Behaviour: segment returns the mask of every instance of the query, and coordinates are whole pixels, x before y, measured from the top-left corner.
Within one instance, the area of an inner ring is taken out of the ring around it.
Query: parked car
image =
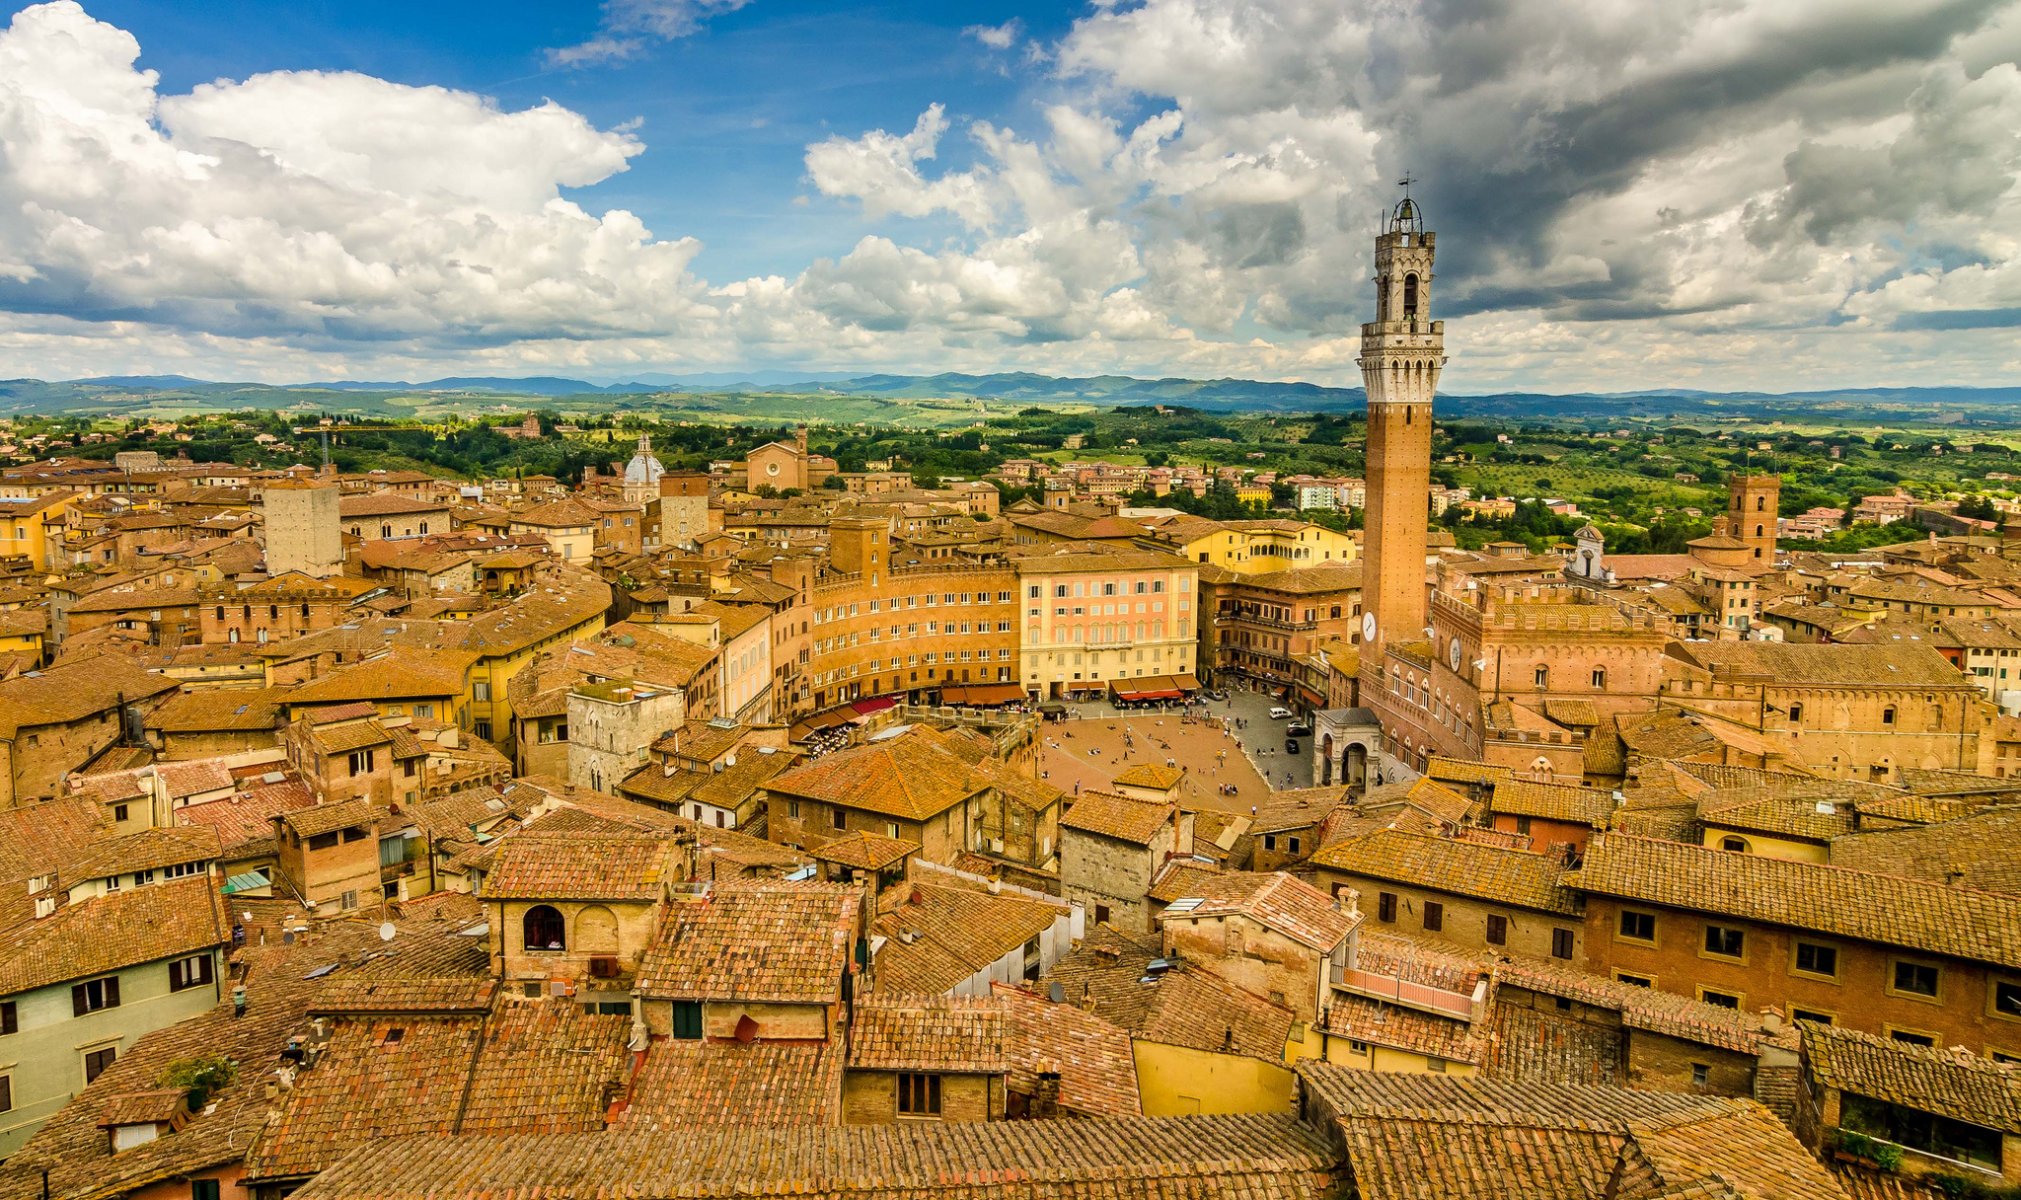
[[[1287,738],[1284,744],[1286,753],[1294,755],[1300,753],[1300,745],[1299,741],[1293,738]]]
[[[1201,694],[1206,699],[1218,702],[1225,702],[1228,698],[1228,693],[1220,689],[1206,689]]]
[[[1275,706],[1270,708],[1268,714],[1271,719],[1286,720],[1294,718],[1294,713],[1290,709],[1280,706]]]
[[[1310,725],[1303,722],[1295,722],[1285,729],[1287,737],[1308,737],[1312,735],[1313,729]]]

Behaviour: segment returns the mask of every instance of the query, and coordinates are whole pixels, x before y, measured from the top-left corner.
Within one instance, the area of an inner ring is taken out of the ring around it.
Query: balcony
[[[1439,1015],[1471,1022],[1476,1014],[1477,996],[1484,1000],[1486,981],[1479,983],[1474,994],[1464,994],[1406,981],[1400,978],[1336,965],[1330,971],[1332,986],[1345,992]]]

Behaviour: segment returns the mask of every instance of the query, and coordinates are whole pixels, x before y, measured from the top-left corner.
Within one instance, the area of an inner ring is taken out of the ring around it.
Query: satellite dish
[[[396,928],[391,921],[381,923],[378,930],[380,941],[389,942],[395,938]]]

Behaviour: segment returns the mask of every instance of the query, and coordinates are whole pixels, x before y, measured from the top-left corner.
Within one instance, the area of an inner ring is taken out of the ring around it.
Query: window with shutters
[[[1396,920],[1397,897],[1394,893],[1378,892],[1378,920],[1387,923],[1392,923]]]
[[[1427,902],[1423,905],[1422,922],[1424,930],[1432,932],[1442,931],[1443,921],[1443,906],[1440,902]]]
[[[5,1075],[0,1075],[0,1112],[6,1112],[12,1110],[11,1083],[11,1076]]]
[[[85,1080],[87,1084],[93,1081],[117,1059],[117,1046],[108,1046],[84,1053],[84,1068]]]
[[[119,980],[116,976],[86,981],[72,986],[74,1015],[81,1016],[96,1011],[120,1006]]]
[[[171,962],[169,966],[170,991],[179,991],[213,983],[213,959],[208,955],[199,955]]]
[[[1506,945],[1507,939],[1507,918],[1500,915],[1489,915],[1486,920],[1486,941],[1492,945]]]
[[[941,1078],[938,1074],[902,1073],[898,1077],[898,1112],[902,1115],[920,1117],[937,1117],[941,1112]]]
[[[671,1034],[674,1038],[684,1040],[699,1040],[702,1036],[702,1006],[700,1001],[673,1001],[672,1006],[672,1019]]]
[[[1552,956],[1559,959],[1568,960],[1573,959],[1574,943],[1574,936],[1572,930],[1562,929],[1553,929],[1552,940]]]
[[[192,1179],[190,1183],[190,1200],[220,1200],[220,1181],[213,1179]]]

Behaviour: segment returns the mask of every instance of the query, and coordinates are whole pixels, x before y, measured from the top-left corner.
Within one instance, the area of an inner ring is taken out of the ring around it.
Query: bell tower
[[[1406,192],[1376,239],[1377,320],[1363,324],[1359,360],[1367,398],[1363,648],[1361,654],[1365,677],[1381,670],[1383,643],[1423,639],[1427,608],[1427,549],[1433,397],[1444,361],[1443,322],[1428,319],[1436,234],[1425,231],[1420,209]]]

